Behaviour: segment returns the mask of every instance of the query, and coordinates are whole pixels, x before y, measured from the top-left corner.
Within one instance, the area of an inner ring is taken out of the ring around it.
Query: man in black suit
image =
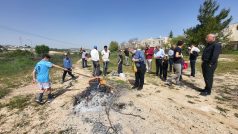
[[[217,67],[218,58],[220,53],[221,53],[221,44],[216,42],[216,38],[214,34],[208,34],[206,38],[206,42],[207,42],[206,46],[203,52],[202,59],[202,70],[205,83],[205,88],[201,93],[200,95],[205,96],[210,95],[211,93],[211,89],[212,89],[214,73]]]

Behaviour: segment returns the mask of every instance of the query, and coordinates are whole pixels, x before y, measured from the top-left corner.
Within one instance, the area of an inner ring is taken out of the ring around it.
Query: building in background
[[[232,23],[234,24],[230,24],[224,31],[225,33],[230,32],[229,41],[230,39],[230,44],[228,45],[232,45],[232,46],[234,50],[238,50],[238,23]]]
[[[166,44],[168,43],[169,38],[167,37],[162,37],[158,38],[154,38],[144,39],[140,41],[140,43],[143,47],[144,46],[147,44],[151,46],[152,47],[161,46],[162,47]]]

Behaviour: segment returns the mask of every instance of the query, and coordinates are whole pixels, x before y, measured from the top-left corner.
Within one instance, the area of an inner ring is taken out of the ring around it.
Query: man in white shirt
[[[93,76],[99,76],[100,74],[100,70],[99,57],[99,53],[97,49],[97,46],[94,46],[94,49],[92,49],[90,55],[91,53],[91,59],[93,63]]]
[[[103,73],[105,77],[107,74],[108,66],[109,62],[110,50],[109,51],[107,46],[104,46],[104,50],[102,50],[101,55],[102,55],[103,65]]]
[[[162,62],[163,58],[165,55],[164,50],[160,47],[162,46],[157,46],[154,51],[154,57],[156,61],[156,76],[159,76],[159,74],[161,79],[162,77],[162,73],[163,75],[162,69],[163,71]]]

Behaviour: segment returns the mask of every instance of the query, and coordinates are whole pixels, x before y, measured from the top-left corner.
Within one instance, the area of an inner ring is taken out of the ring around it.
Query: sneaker
[[[48,103],[52,102],[53,98],[52,94],[48,94],[48,99],[47,101]]]
[[[54,100],[52,99],[48,99],[47,102],[50,103]]]
[[[36,99],[35,101],[40,104],[44,103],[41,101],[43,100]]]
[[[36,98],[36,100],[35,101],[40,104],[44,103],[42,102],[43,94],[44,93],[40,93]]]

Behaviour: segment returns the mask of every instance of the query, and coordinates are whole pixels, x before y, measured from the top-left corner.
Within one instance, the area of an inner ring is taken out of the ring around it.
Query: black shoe
[[[199,94],[202,96],[207,96],[211,94],[212,93],[206,92],[208,91],[204,91]]]
[[[53,95],[52,94],[48,94],[48,98],[47,102],[50,103],[53,99]]]
[[[144,88],[142,87],[138,87],[137,90],[142,90]]]
[[[138,86],[134,86],[130,89],[134,89],[138,88]]]
[[[44,103],[43,102],[42,97],[43,99],[43,93],[40,93],[37,97],[35,101],[40,104]]]

